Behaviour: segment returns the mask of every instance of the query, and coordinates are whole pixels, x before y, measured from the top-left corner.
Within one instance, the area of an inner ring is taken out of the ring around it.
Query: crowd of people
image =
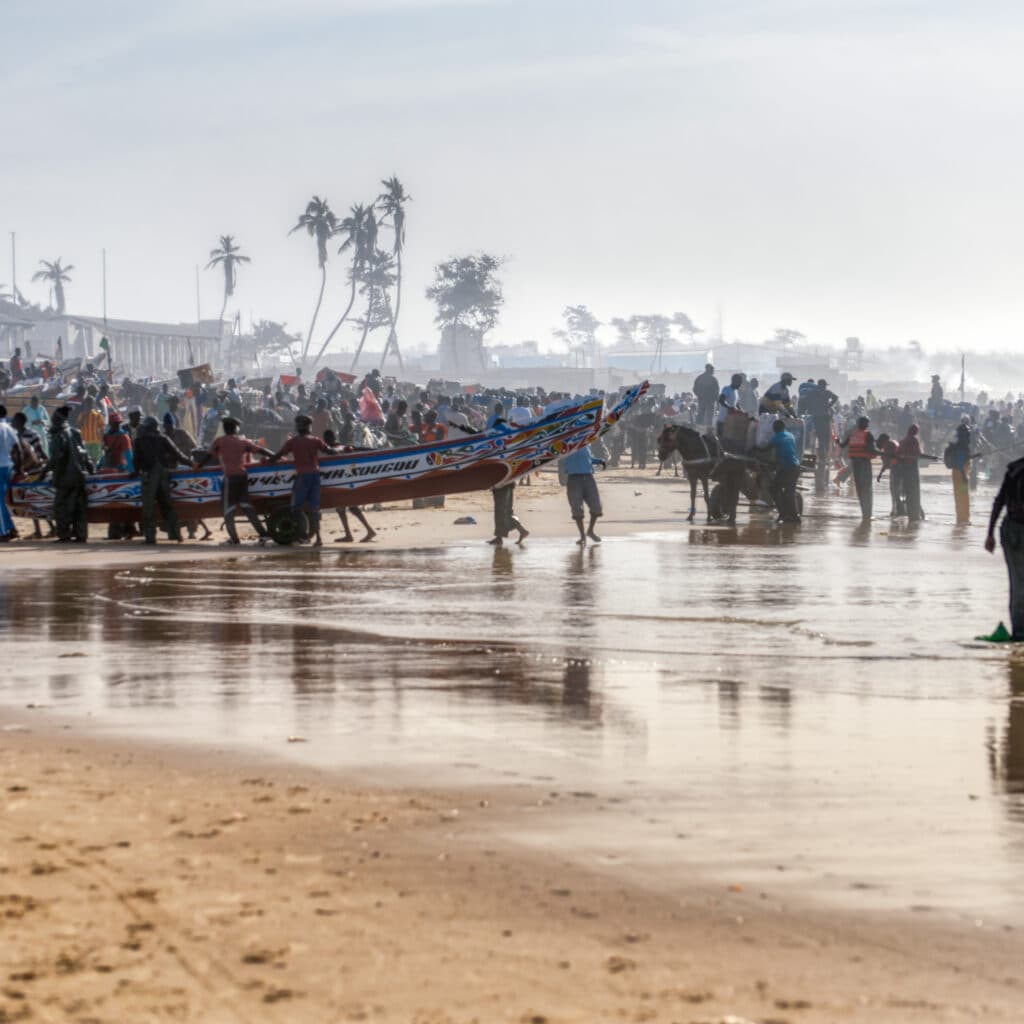
[[[222,489],[226,544],[240,544],[235,519],[244,514],[264,544],[268,531],[249,498],[246,468],[253,460],[293,462],[296,470],[293,505],[301,531],[298,540],[320,545],[320,457],[365,448],[401,448],[471,435],[491,428],[524,426],[566,403],[571,396],[542,390],[491,389],[477,393],[449,382],[433,381],[426,386],[383,378],[377,369],[360,380],[326,370],[307,386],[299,372],[271,381],[228,380],[221,385],[196,380],[177,387],[167,381],[152,385],[125,379],[115,388],[99,368],[86,363],[68,383],[50,375],[44,388],[23,374],[6,389],[10,400],[28,399],[7,424],[7,408],[0,405],[0,485],[5,496],[9,483],[50,477],[56,489],[51,534],[57,542],[87,542],[86,483],[91,474],[130,474],[141,478],[141,515],[138,523],[110,523],[109,539],[128,539],[140,534],[146,543],[155,544],[160,523],[171,541],[183,539],[171,495],[171,473],[175,468],[220,465],[224,478]],[[513,486],[495,489],[496,544],[517,529],[520,542],[529,534],[512,511]],[[597,542],[594,524],[600,512],[590,466],[569,476],[590,476],[591,484],[571,483],[572,506],[581,501],[592,511],[589,525],[579,535]],[[349,513],[364,528],[363,542],[377,535],[359,507],[338,510],[343,542],[353,541]],[[18,535],[4,502],[0,524],[0,540],[11,541]],[[190,536],[212,534],[202,520],[185,523]],[[41,538],[44,524],[36,520],[32,537]]]
[[[357,448],[407,447],[490,430],[525,426],[575,397],[541,389],[475,388],[442,381],[419,384],[383,378],[376,369],[361,379],[327,370],[307,384],[300,372],[270,380],[139,382],[125,378],[115,387],[108,373],[89,363],[66,375],[50,361],[25,364],[18,350],[6,365],[0,362],[0,398],[21,406],[8,420],[6,404],[0,411],[0,543],[18,537],[5,497],[12,482],[52,478],[55,494],[51,532],[56,542],[86,542],[89,534],[85,480],[92,474],[133,474],[141,478],[141,514],[138,523],[111,523],[107,535],[117,540],[141,534],[145,543],[155,544],[160,524],[172,541],[183,539],[171,493],[171,472],[178,467],[221,467],[225,544],[240,544],[235,518],[243,513],[263,544],[268,531],[249,498],[246,468],[253,460],[294,462],[293,506],[302,539],[320,546],[320,457]],[[645,471],[667,425],[700,434],[704,457],[683,461],[683,473],[717,473],[734,497],[724,516],[731,524],[746,462],[771,469],[771,495],[781,523],[800,523],[796,486],[803,472],[812,475],[819,494],[851,481],[865,521],[874,516],[873,485],[889,474],[890,516],[923,520],[919,468],[923,460],[941,460],[951,473],[957,523],[970,521],[970,495],[982,473],[1005,474],[993,512],[987,543],[991,551],[998,521],[1011,575],[1014,633],[1024,636],[1024,497],[1024,398],[978,396],[974,404],[949,402],[936,375],[927,401],[878,400],[871,390],[844,403],[823,378],[800,382],[783,372],[762,391],[758,378],[735,372],[722,387],[709,363],[688,390],[669,396],[662,387],[634,406],[605,439],[562,459],[559,468],[580,545],[601,541],[594,527],[603,510],[594,467],[621,466],[628,452],[630,467]],[[514,532],[521,544],[530,533],[514,512],[514,484],[494,488],[494,545],[500,545]],[[362,509],[338,510],[345,543],[353,540],[348,511],[362,524],[366,542],[376,535]],[[185,523],[190,536],[212,534],[203,521]],[[41,537],[43,523],[35,521],[32,537]]]
[[[375,369],[361,379],[327,370],[308,383],[299,372],[276,379],[144,383],[125,378],[115,388],[108,373],[91,363],[77,368],[68,380],[51,362],[25,365],[19,353],[0,369],[0,384],[10,399],[29,396],[4,430],[0,454],[0,483],[51,473],[57,491],[53,530],[58,541],[84,541],[88,535],[84,499],[85,476],[94,473],[133,473],[142,479],[142,516],[138,525],[111,525],[111,538],[140,535],[155,543],[158,516],[172,539],[181,535],[170,494],[170,472],[177,467],[219,464],[224,473],[224,526],[230,543],[237,543],[236,516],[243,513],[263,541],[266,530],[248,498],[245,467],[253,459],[292,459],[305,480],[295,501],[307,512],[310,542],[319,544],[317,471],[319,456],[355,448],[404,447],[472,433],[499,425],[524,426],[570,397],[541,389],[474,388],[441,381],[418,384],[385,378]],[[771,493],[782,521],[799,522],[795,496],[800,475],[812,473],[818,492],[851,482],[866,520],[874,514],[873,485],[888,473],[892,515],[922,520],[919,468],[922,461],[941,458],[952,473],[958,522],[969,519],[969,496],[981,471],[1000,472],[1024,444],[1024,400],[1010,396],[996,402],[981,394],[973,406],[947,402],[937,376],[927,401],[878,400],[871,391],[843,403],[823,379],[798,382],[786,372],[762,390],[758,378],[736,372],[721,386],[710,363],[687,390],[670,396],[663,388],[652,390],[599,445],[565,472],[571,510],[583,541],[596,539],[593,523],[583,526],[583,506],[600,516],[593,465],[648,467],[664,426],[681,423],[705,435],[720,459],[723,481],[743,458],[774,466]],[[495,496],[495,543],[529,532],[515,516],[510,488]],[[12,540],[16,533],[5,506],[0,512],[0,539]],[[207,524],[190,522],[188,534],[210,536]],[[361,510],[354,510],[369,540],[375,535]],[[344,540],[353,539],[347,516],[343,515]]]

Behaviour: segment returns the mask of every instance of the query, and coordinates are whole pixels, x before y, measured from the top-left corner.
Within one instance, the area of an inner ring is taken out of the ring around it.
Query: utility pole
[[[17,306],[18,302],[18,292],[16,282],[16,235],[14,231],[11,231],[11,263],[12,285],[12,300]]]
[[[104,247],[102,253],[102,304],[104,327],[105,333],[107,328],[107,271],[106,250]]]
[[[200,294],[200,284],[199,265],[195,264],[196,297],[197,327],[201,321]]]

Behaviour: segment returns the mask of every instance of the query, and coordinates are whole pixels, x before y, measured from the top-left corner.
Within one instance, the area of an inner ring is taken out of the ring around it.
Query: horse
[[[709,497],[709,480],[721,453],[719,442],[712,434],[702,434],[689,426],[668,424],[658,437],[658,457],[663,464],[672,453],[677,452],[682,458],[685,477],[690,482],[691,498],[688,522],[693,523],[696,512],[696,498],[698,482],[702,485],[707,514],[707,523],[713,522]]]

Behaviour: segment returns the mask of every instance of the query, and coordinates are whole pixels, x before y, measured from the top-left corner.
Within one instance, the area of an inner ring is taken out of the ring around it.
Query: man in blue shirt
[[[774,450],[776,466],[775,477],[772,487],[772,495],[779,513],[781,523],[799,523],[801,519],[796,506],[796,487],[800,474],[800,463],[794,435],[786,429],[785,423],[781,420],[776,420],[773,425],[773,434],[768,446]]]
[[[596,521],[602,514],[601,500],[594,475],[594,464],[605,466],[603,461],[594,458],[588,446],[574,452],[563,459],[562,466],[567,478],[567,494],[572,517],[579,531],[578,545],[585,546],[588,537],[595,543],[600,543],[601,539],[594,531]],[[584,503],[589,511],[589,526],[585,531],[583,523]]]

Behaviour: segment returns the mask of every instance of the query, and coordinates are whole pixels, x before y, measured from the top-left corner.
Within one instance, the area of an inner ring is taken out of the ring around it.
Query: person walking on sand
[[[1013,641],[1024,641],[1024,458],[1010,462],[1007,467],[1001,487],[994,500],[985,543],[985,550],[992,554],[995,549],[995,530],[1001,515],[1005,509],[1006,514],[1000,527],[1000,541],[1009,575],[1011,635]]]
[[[867,417],[861,416],[856,421],[855,427],[839,445],[847,451],[853,477],[855,489],[861,507],[862,517],[865,521],[872,519],[873,503],[873,476],[871,460],[882,455],[876,446],[874,437],[868,429],[870,422]]]
[[[492,488],[492,494],[494,505],[494,536],[488,543],[494,546],[502,546],[504,540],[514,529],[519,533],[517,542],[520,546],[529,534],[528,531],[514,513],[514,501],[515,481],[505,485]]]
[[[269,458],[273,453],[267,448],[256,444],[244,436],[238,434],[239,421],[228,415],[222,419],[223,434],[215,439],[209,449],[199,460],[196,468],[201,468],[214,459],[219,460],[223,475],[222,493],[224,514],[224,526],[229,538],[224,544],[233,545],[240,544],[235,522],[236,511],[241,511],[256,531],[261,545],[266,543],[267,533],[249,498],[247,468],[251,456],[257,454]]]
[[[320,496],[321,484],[319,460],[320,453],[330,453],[331,449],[322,438],[311,433],[312,420],[308,415],[300,414],[294,418],[296,433],[287,439],[278,451],[269,458],[268,463],[275,463],[286,455],[292,455],[295,465],[295,475],[292,490],[291,507],[294,514],[306,520],[306,538],[313,536],[313,547],[323,546],[320,531]],[[303,511],[308,507],[308,515]]]
[[[601,538],[595,533],[595,523],[602,514],[602,506],[598,487],[594,475],[594,464],[605,467],[605,462],[594,457],[589,446],[580,449],[565,457],[562,462],[562,469],[566,475],[567,496],[572,517],[579,531],[578,545],[585,546],[588,538],[595,543],[601,543]],[[589,512],[589,526],[584,529],[584,504]]]

